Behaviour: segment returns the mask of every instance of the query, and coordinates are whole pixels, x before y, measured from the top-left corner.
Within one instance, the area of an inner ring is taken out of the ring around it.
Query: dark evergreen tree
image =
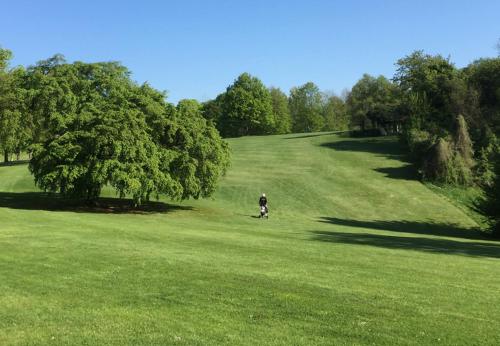
[[[491,231],[493,236],[500,238],[500,158],[498,153],[496,159],[494,163],[494,170],[495,176],[491,185],[485,188],[485,199],[484,203],[480,206],[483,213],[485,215],[490,219],[491,225]]]

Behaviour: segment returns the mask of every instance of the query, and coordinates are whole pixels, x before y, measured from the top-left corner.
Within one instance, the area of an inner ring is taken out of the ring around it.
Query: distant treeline
[[[215,124],[222,136],[227,137],[235,137],[249,135],[282,134],[293,132],[308,132],[342,130],[347,130],[349,123],[349,118],[344,100],[336,95],[329,95],[320,91],[314,83],[309,82],[299,87],[292,88],[288,97],[281,89],[272,87],[268,89],[259,79],[247,73],[242,73],[233,84],[227,87],[226,91],[215,98],[203,104],[203,115]]]

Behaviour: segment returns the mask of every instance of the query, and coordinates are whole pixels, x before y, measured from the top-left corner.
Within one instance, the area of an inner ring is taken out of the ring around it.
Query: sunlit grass
[[[232,166],[212,199],[179,203],[164,201],[179,206],[138,213],[73,208],[47,195],[37,194],[25,165],[0,167],[0,344],[109,345],[197,344],[210,345],[398,344],[495,345],[500,342],[500,243],[488,240],[474,230],[477,225],[464,211],[416,180],[411,167],[393,138],[352,139],[330,134],[313,134],[242,138],[230,140],[233,153]],[[263,191],[269,196],[270,220],[258,220],[258,197]]]

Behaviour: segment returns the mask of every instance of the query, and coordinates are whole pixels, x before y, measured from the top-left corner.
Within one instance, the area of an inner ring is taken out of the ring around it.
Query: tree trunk
[[[7,163],[9,162],[9,153],[6,151],[4,151],[4,162]]]

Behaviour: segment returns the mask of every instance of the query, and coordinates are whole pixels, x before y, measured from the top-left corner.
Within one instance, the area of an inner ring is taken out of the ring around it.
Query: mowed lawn
[[[37,193],[26,165],[0,166],[0,345],[222,345],[344,345],[440,344],[445,345],[500,345],[500,243],[483,238],[474,229],[475,223],[452,204],[417,181],[412,168],[399,150],[395,138],[354,138],[324,134],[251,137],[230,140],[233,153],[232,166],[212,199],[174,203],[160,211],[132,213],[72,208],[56,198]],[[258,220],[258,197],[263,191],[269,196],[270,220]]]

